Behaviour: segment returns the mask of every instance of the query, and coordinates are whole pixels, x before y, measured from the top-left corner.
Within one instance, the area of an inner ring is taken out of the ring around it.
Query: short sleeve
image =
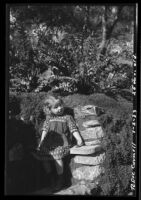
[[[78,129],[74,120],[72,116],[67,116],[67,120],[69,129],[71,133],[76,132],[74,131],[78,131]]]

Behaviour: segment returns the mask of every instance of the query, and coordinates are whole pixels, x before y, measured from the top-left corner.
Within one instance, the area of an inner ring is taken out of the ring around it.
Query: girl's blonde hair
[[[59,103],[63,105],[64,103],[62,99],[60,97],[52,95],[50,95],[46,97],[44,101],[44,112],[47,114],[49,114],[49,111],[52,106],[53,106],[57,103]]]

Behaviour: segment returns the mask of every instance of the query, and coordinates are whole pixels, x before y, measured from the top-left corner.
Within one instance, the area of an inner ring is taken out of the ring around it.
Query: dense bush
[[[60,55],[60,61],[55,60],[56,64],[49,64],[50,69],[46,71],[45,75],[40,75],[38,81],[38,85],[35,90],[36,92],[53,90],[59,92],[63,94],[71,94],[75,93],[86,94],[91,94],[94,92],[100,92],[113,91],[113,89],[118,93],[123,89],[130,89],[132,84],[132,58],[130,55],[130,59],[124,58],[121,51],[119,54],[108,54],[97,60],[96,57],[89,56],[87,55],[81,62],[77,64],[74,62],[75,56],[75,51],[72,51],[71,54],[72,59],[66,68],[63,64],[63,55]],[[97,54],[96,46],[91,47],[91,51],[93,51]],[[67,67],[72,68],[68,73]],[[53,76],[49,76],[49,70],[50,71]],[[127,54],[129,53],[126,47]],[[53,59],[59,59],[58,57]]]
[[[100,186],[102,190],[101,194],[104,195],[127,195],[130,190],[131,173],[132,155],[132,120],[131,113],[129,113],[124,116],[121,115],[116,118],[114,118],[112,114],[110,115],[102,116],[101,122],[103,126],[104,130],[106,134],[105,140],[103,141],[103,145],[105,149],[106,153],[106,158],[103,164],[105,171],[104,175],[101,178],[100,182]]]
[[[132,84],[133,64],[132,66],[133,44],[133,30],[134,6],[106,6],[88,6],[81,5],[57,7],[53,5],[47,5],[38,7],[34,6],[14,6],[10,8],[10,21],[9,62],[9,81],[10,91],[23,92],[44,91],[48,92],[52,88],[66,94],[70,94],[78,92],[82,94],[91,94],[94,92],[100,92],[109,89],[110,91],[113,87],[119,89],[130,88]],[[60,78],[57,81],[50,78],[50,73]],[[103,16],[105,17],[106,27],[102,20]],[[71,79],[66,79],[68,77]]]

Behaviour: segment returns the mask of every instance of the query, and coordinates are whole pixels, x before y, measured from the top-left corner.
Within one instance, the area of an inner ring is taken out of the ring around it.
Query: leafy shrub
[[[131,177],[132,149],[132,119],[130,114],[130,112],[128,116],[127,114],[123,117],[122,115],[116,119],[111,115],[107,115],[103,117],[105,119],[101,119],[101,122],[105,131],[106,135],[104,142],[103,140],[103,145],[105,149],[106,153],[106,158],[103,164],[104,168],[105,168],[105,172],[100,181],[100,186],[102,190],[102,195],[123,195],[127,194],[129,189]]]
[[[73,78],[65,76],[57,76],[53,75],[51,76],[46,76],[42,77],[42,75],[39,80],[40,83],[38,88],[36,88],[35,92],[46,91],[46,92],[50,91],[60,93],[62,95],[66,95],[71,94],[76,92],[77,90],[76,84],[77,80]]]
[[[99,92],[107,90],[117,89],[130,88],[132,84],[132,78],[133,70],[132,63],[133,45],[129,48],[126,42],[114,39],[110,41],[105,55],[101,56],[100,59],[97,59],[99,42],[97,38],[90,36],[92,35],[85,36],[81,33],[67,33],[63,32],[63,36],[59,43],[51,39],[54,34],[54,30],[46,27],[46,30],[35,27],[33,28],[40,39],[33,45],[31,41],[35,39],[34,36],[27,33],[23,30],[17,32],[20,32],[14,40],[11,39],[10,48],[11,48],[10,55],[10,65],[9,69],[10,75],[10,91],[32,92],[35,91],[39,92],[43,91],[47,92],[53,88],[53,90],[66,94],[72,94],[77,92],[81,94],[91,94],[94,92]],[[46,76],[42,76],[48,69],[53,74],[58,77],[57,80],[51,78],[49,74]],[[119,53],[116,49],[117,43],[120,49]]]

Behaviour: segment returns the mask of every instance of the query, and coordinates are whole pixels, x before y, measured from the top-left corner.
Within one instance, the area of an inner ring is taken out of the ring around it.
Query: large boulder
[[[75,169],[72,173],[73,178],[79,180],[79,181],[83,180],[91,182],[94,182],[104,171],[103,167],[102,167],[99,165],[95,166],[82,166]]]

